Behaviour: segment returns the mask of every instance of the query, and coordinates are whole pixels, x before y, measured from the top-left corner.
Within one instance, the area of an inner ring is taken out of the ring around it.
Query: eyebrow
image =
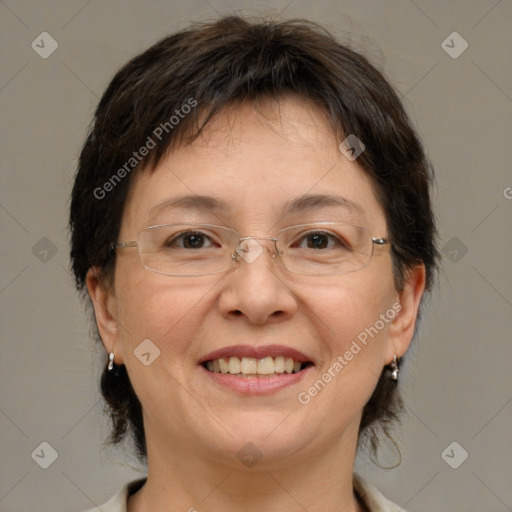
[[[294,199],[287,202],[284,209],[283,214],[287,215],[329,207],[342,207],[348,210],[354,211],[364,215],[365,211],[361,206],[345,197],[337,195],[319,194],[308,194]]]
[[[165,200],[151,208],[148,213],[149,217],[154,217],[163,211],[171,209],[193,209],[201,211],[212,211],[218,213],[224,213],[227,209],[227,205],[222,201],[211,196],[201,195],[184,195]]]
[[[337,195],[321,194],[307,194],[290,200],[285,205],[282,212],[283,216],[321,209],[328,207],[339,207],[365,215],[365,211],[361,206],[345,197]],[[168,199],[156,205],[149,210],[148,215],[153,217],[164,211],[171,209],[183,209],[213,212],[219,214],[225,213],[229,208],[225,202],[212,196],[204,195],[197,195],[191,194]]]

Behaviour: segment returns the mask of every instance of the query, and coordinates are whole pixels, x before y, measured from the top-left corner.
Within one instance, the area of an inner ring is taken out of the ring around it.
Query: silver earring
[[[391,363],[391,376],[392,380],[397,381],[398,379],[398,374],[400,370],[399,370],[397,362],[397,358],[396,354],[395,354]]]
[[[108,371],[112,371],[113,370],[114,362],[114,354],[112,351],[109,355]]]

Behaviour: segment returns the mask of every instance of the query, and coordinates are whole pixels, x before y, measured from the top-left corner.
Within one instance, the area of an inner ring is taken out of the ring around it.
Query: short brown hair
[[[81,152],[70,208],[71,258],[77,286],[83,293],[87,271],[94,266],[100,267],[105,278],[113,275],[116,254],[108,247],[117,238],[127,195],[134,173],[148,169],[153,170],[170,149],[193,140],[216,114],[233,103],[295,94],[313,102],[326,112],[336,133],[355,134],[366,146],[357,161],[372,180],[385,215],[392,246],[393,272],[396,290],[401,290],[408,270],[419,264],[426,265],[426,291],[431,290],[439,256],[436,241],[437,234],[429,191],[434,174],[420,141],[396,93],[381,73],[361,54],[341,44],[322,27],[304,20],[276,21],[250,20],[230,15],[208,24],[197,24],[163,39],[127,63],[114,77],[100,100],[91,129]],[[139,461],[147,457],[141,405],[132,387],[124,365],[116,366],[113,372],[103,371],[101,391],[108,406],[113,426],[110,441],[118,444],[131,429]],[[359,431],[375,452],[380,433],[388,435],[403,406],[398,389],[385,368],[371,398],[364,408]],[[122,178],[112,183],[112,178],[141,146],[192,97],[198,107],[172,128],[161,130],[159,143],[129,172],[122,173]],[[99,193],[107,182],[111,183],[107,199]]]

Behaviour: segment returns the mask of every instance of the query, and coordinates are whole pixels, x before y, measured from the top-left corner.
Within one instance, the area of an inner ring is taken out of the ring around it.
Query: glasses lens
[[[285,249],[281,251],[284,265],[291,272],[314,275],[338,275],[362,269],[369,264],[372,255],[373,245],[370,232],[366,228],[340,223],[320,223],[286,228],[280,233],[281,245]]]
[[[235,231],[223,227],[205,224],[182,223],[178,224],[152,226],[142,231],[139,237],[138,246],[139,257],[144,267],[154,272],[166,275],[183,276],[194,276],[220,273],[228,270],[232,262],[231,256],[239,242],[239,236]],[[285,268],[294,273],[313,275],[338,275],[359,270],[368,265],[371,259],[373,248],[370,231],[365,228],[341,223],[326,222],[295,226],[283,229],[279,234],[277,246]],[[253,262],[245,257],[247,263]]]
[[[218,273],[228,270],[230,263],[230,250],[238,242],[238,237],[235,232],[225,228],[201,224],[184,224],[153,226],[142,231],[138,241],[139,256],[143,266],[152,271],[167,275],[191,276]]]

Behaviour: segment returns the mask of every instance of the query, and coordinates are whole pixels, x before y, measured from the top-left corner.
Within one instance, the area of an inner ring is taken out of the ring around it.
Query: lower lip
[[[313,366],[310,366],[294,374],[283,374],[270,377],[263,376],[246,378],[227,374],[212,372],[201,366],[201,368],[215,383],[232,390],[242,395],[252,396],[257,395],[269,395],[291,386],[301,381]]]

